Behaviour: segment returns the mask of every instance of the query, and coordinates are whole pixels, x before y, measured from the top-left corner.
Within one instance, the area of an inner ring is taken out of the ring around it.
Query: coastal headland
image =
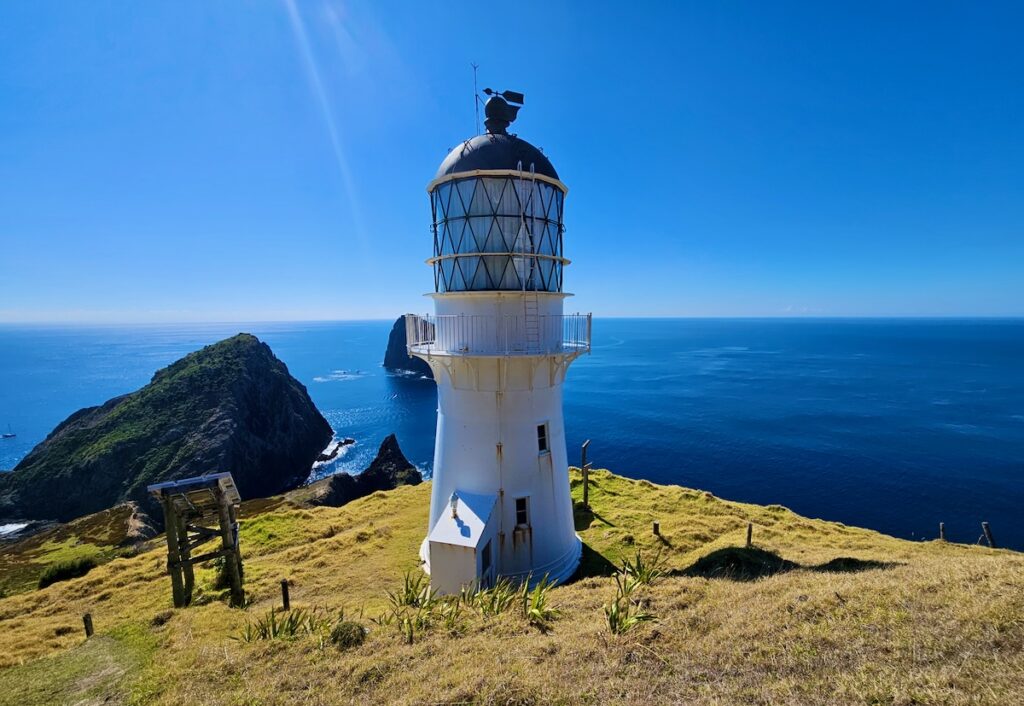
[[[590,473],[589,508],[582,506],[582,477],[572,469],[577,529],[586,546],[580,577],[546,594],[555,611],[543,627],[532,624],[517,607],[494,615],[466,606],[450,623],[432,618],[408,635],[383,617],[406,579],[417,575],[417,549],[425,531],[430,484],[406,485],[369,495],[340,507],[312,506],[303,490],[243,504],[240,529],[250,603],[244,610],[228,608],[212,567],[199,571],[196,605],[172,611],[161,537],[78,578],[0,599],[0,704],[73,703],[108,694],[117,703],[452,703],[887,703],[1008,704],[1024,699],[1019,675],[1024,665],[1024,556],[1014,552],[935,541],[912,542],[845,525],[802,517],[782,507],[734,503],[697,490],[627,479],[602,470]],[[280,580],[289,581],[292,608],[323,616],[343,614],[366,629],[365,643],[342,651],[316,632],[285,639],[245,641],[246,629],[281,607]],[[662,567],[660,576],[634,593],[637,608],[653,617],[620,634],[610,631],[606,610],[617,594],[612,574],[639,551]],[[81,616],[91,613],[97,634],[84,640]]]

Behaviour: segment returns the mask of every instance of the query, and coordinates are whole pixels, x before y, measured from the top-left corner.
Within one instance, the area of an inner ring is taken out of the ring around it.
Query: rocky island
[[[421,359],[409,355],[407,349],[407,340],[404,316],[400,316],[395,322],[390,333],[383,363],[383,367],[389,370],[412,373],[431,379],[434,379],[429,365]]]
[[[312,464],[332,439],[331,427],[312,402],[305,387],[289,374],[287,367],[257,337],[242,333],[190,354],[156,373],[149,384],[137,391],[76,412],[59,425],[9,473],[0,475],[0,517],[65,521],[131,501],[149,507],[147,484],[225,470],[232,473],[243,498],[263,497],[294,489],[306,481]]]
[[[311,497],[310,504],[338,507],[377,491],[391,490],[401,485],[418,485],[423,481],[422,476],[413,464],[406,459],[399,446],[395,435],[391,434],[381,443],[377,455],[368,467],[360,474],[338,473],[310,484],[308,488]]]

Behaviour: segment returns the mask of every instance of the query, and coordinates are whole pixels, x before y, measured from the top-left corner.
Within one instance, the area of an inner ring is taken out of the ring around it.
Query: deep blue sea
[[[990,522],[998,543],[1024,550],[1024,320],[694,320],[606,319],[593,322],[594,351],[573,364],[566,386],[565,411],[571,460],[583,439],[591,438],[590,459],[621,474],[708,490],[727,499],[786,505],[801,514],[869,527],[904,538],[933,538],[944,520],[950,540],[976,542],[982,520]],[[431,381],[388,375],[380,366],[391,322],[334,322],[326,323],[180,325],[78,328],[0,326],[0,432],[10,425],[18,437],[0,441],[0,469],[10,469],[58,423],[75,410],[142,387],[157,369],[191,351],[242,330],[265,340],[307,389],[338,435],[358,440],[337,463],[318,472],[364,469],[384,436],[395,431],[408,459],[430,472],[437,396]]]

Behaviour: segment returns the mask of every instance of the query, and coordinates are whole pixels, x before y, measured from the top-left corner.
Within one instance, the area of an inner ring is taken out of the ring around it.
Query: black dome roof
[[[549,160],[540,150],[529,143],[513,135],[488,133],[474,137],[453,149],[441,164],[434,179],[456,173],[480,170],[515,170],[521,168],[526,172],[530,171],[531,163],[536,174],[558,179],[557,173]]]

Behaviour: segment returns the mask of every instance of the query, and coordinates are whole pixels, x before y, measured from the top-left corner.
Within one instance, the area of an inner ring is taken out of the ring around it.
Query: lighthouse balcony
[[[513,315],[446,315],[424,316],[409,314],[405,317],[408,350],[410,354],[426,356],[433,355],[458,356],[565,355],[578,355],[589,352],[591,343],[591,314],[517,316]]]

